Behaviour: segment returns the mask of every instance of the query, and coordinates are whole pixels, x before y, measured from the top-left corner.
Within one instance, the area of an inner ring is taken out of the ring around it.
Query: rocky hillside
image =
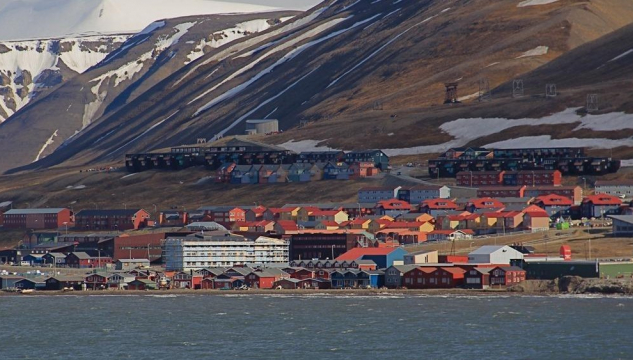
[[[627,0],[563,0],[551,2],[507,0],[336,1],[330,0],[310,12],[218,48],[210,48],[197,59],[190,58],[191,52],[161,45],[181,36],[176,45],[206,46],[214,38],[206,38],[203,42],[187,39],[194,26],[182,34],[183,24],[194,23],[196,18],[180,22],[168,21],[154,31],[129,40],[118,53],[105,60],[105,65],[93,69],[16,114],[16,120],[0,125],[0,150],[10,158],[0,164],[2,170],[31,163],[38,155],[49,155],[27,168],[120,161],[126,152],[139,152],[192,142],[201,137],[210,138],[244,132],[244,120],[251,118],[277,118],[285,132],[266,141],[308,146],[324,141],[331,146],[346,149],[377,146],[397,149],[392,154],[433,152],[445,147],[476,142],[492,143],[523,136],[523,130],[534,118],[549,115],[574,107],[561,96],[552,101],[540,102],[546,84],[526,79],[525,97],[514,102],[507,90],[508,83],[556,60],[562,62],[569,51],[587,51],[597,40],[633,22],[633,3]],[[568,127],[582,122],[574,111],[537,122],[543,132],[562,121]],[[442,107],[444,82],[459,82],[461,103]],[[486,79],[494,93],[491,102],[476,104],[480,79]],[[623,55],[629,40],[619,44],[612,43],[599,60],[606,64],[612,51]],[[495,118],[495,122],[465,126],[460,120],[470,118]],[[614,104],[608,110],[621,111],[625,103]],[[610,66],[626,66],[626,62],[614,61]],[[588,137],[597,129],[589,127],[584,136]],[[514,123],[509,118],[531,118]]]

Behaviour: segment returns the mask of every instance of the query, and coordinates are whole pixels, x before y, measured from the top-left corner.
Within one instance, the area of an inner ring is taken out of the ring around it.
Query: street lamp
[[[469,170],[470,176],[470,186],[472,189],[473,185],[473,174],[472,170]]]
[[[587,182],[585,177],[583,177],[582,179],[584,182],[584,186],[583,188],[586,192],[587,186]]]
[[[63,223],[65,226],[65,232],[67,236],[68,234],[68,222],[63,222]]]
[[[96,210],[97,208],[98,210],[98,206],[96,202],[92,202],[90,203],[94,204]]]
[[[125,203],[123,203],[124,207],[124,209],[127,209],[127,204]]]

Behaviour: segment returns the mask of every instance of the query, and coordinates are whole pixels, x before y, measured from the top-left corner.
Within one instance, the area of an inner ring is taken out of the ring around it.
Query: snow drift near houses
[[[152,22],[160,19],[209,14],[270,12],[276,10],[306,10],[321,2],[317,0],[225,0],[221,1],[211,0],[33,0],[29,1],[11,0],[0,0],[0,40],[43,39],[65,37],[71,35],[136,33]]]

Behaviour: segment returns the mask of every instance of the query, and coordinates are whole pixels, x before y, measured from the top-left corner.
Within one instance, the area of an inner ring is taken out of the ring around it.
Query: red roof
[[[548,194],[550,195],[546,195],[537,197],[536,201],[537,203],[541,203],[545,206],[558,206],[556,205],[565,206],[569,206],[573,205],[573,201],[567,197],[558,195],[556,194]]]
[[[549,217],[549,215],[546,211],[535,205],[531,205],[524,209],[523,212],[524,214],[528,215],[533,218],[540,217]]]
[[[298,228],[296,222],[289,220],[281,220],[276,223],[283,229],[286,231],[289,231],[298,230]]]
[[[597,194],[595,195],[587,196],[583,199],[582,203],[588,203],[590,202],[594,205],[618,205],[618,206],[622,204],[622,201],[617,197],[611,195],[605,194]]]
[[[444,199],[429,199],[424,201],[423,201],[421,205],[424,206],[428,207],[430,209],[450,209],[454,210],[458,209],[458,205],[454,202],[450,200]]]
[[[345,260],[350,261],[359,259],[366,255],[380,255],[384,256],[388,255],[398,248],[389,247],[391,248],[355,248],[350,250],[335,259],[340,261]]]
[[[388,228],[392,228],[399,229],[397,228],[406,229],[413,227],[419,227],[425,224],[427,222],[399,222],[393,221],[395,222],[390,222],[386,227]]]
[[[339,226],[339,224],[334,221],[324,220],[325,221],[321,221],[321,224],[325,226],[333,226],[338,228]]]
[[[463,276],[463,274],[467,271],[459,267],[442,267],[441,269],[447,272],[454,274],[458,276]]]
[[[495,199],[488,197],[486,198],[480,198],[471,200],[470,203],[471,204],[476,208],[481,209],[504,208],[505,207],[503,203]]]
[[[376,207],[382,207],[383,209],[390,210],[401,210],[399,209],[410,210],[412,206],[408,203],[404,201],[396,199],[392,199],[390,200],[383,200],[378,202]]]
[[[472,214],[468,213],[470,214],[449,215],[447,218],[452,221],[472,220],[478,219],[480,216],[480,214]]]

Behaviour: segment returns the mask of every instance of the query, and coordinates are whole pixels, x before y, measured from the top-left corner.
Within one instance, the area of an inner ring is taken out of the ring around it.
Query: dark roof
[[[66,209],[63,208],[45,208],[41,209],[12,209],[6,212],[5,215],[20,215],[41,214],[57,214],[62,211]]]
[[[88,217],[101,216],[132,216],[143,209],[105,209],[101,210],[95,209],[91,209],[89,210],[83,210],[75,215],[79,217],[84,216]]]

